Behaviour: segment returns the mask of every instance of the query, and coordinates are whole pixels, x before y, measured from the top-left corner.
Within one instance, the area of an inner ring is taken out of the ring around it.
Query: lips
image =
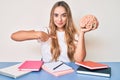
[[[64,23],[57,23],[58,25],[62,25]]]

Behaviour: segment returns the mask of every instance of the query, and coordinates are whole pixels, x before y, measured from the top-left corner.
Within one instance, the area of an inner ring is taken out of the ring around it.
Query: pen
[[[63,65],[63,61],[62,63],[53,68],[53,70],[57,69],[59,66]]]
[[[43,58],[41,58],[41,61],[43,61]]]

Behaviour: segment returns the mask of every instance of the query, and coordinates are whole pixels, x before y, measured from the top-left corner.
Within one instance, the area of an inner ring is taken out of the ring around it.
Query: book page
[[[66,64],[62,62],[52,62],[48,63],[44,63],[44,66],[50,70],[50,71],[54,72],[66,70],[72,69],[72,67],[71,67]],[[59,68],[53,69],[60,64],[63,63],[63,64],[58,67]]]

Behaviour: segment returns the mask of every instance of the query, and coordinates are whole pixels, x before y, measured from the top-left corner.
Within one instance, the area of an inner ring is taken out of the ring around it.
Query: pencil
[[[62,65],[63,65],[63,61],[62,63],[53,68],[54,71],[56,69]]]

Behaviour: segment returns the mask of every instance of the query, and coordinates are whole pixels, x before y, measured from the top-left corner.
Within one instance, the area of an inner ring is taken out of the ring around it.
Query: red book
[[[18,69],[23,70],[35,71],[39,71],[41,68],[43,63],[44,62],[40,60],[38,61],[33,60],[30,60],[23,62],[22,65],[19,66]]]
[[[83,67],[93,70],[93,69],[97,69],[108,68],[109,66],[105,64],[100,63],[91,61],[84,61],[82,62],[75,62],[75,64],[76,64]]]

